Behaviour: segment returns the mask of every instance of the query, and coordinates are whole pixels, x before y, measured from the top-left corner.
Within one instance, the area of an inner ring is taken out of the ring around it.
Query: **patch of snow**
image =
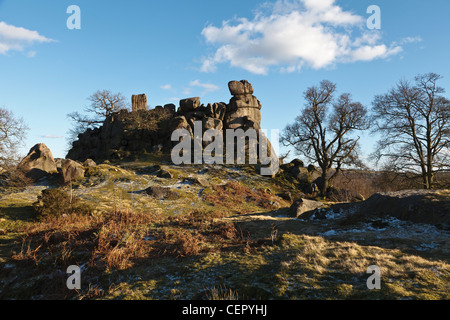
[[[326,236],[332,236],[337,234],[336,230],[330,229],[332,230],[329,230],[319,235]]]
[[[423,243],[419,245],[413,248],[419,251],[426,251],[436,249],[440,247],[434,242],[430,242],[432,243]]]

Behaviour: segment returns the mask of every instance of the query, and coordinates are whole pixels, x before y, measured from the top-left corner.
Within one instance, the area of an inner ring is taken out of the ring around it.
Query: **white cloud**
[[[351,56],[351,61],[369,61],[378,58],[385,58],[398,53],[402,51],[402,48],[399,46],[392,48],[388,48],[384,45],[371,46],[367,45],[358,48],[352,51]]]
[[[381,43],[381,33],[376,30],[364,30],[366,18],[347,11],[336,5],[334,0],[279,0],[275,3],[262,6],[253,19],[237,18],[231,21],[224,21],[221,27],[210,25],[202,30],[202,34],[207,43],[217,48],[213,55],[202,59],[201,72],[216,72],[218,64],[228,63],[233,67],[241,68],[256,74],[267,74],[271,68],[276,68],[281,72],[292,72],[297,71],[306,66],[316,69],[325,68],[340,63],[346,63],[358,61],[367,61],[389,57],[402,51],[400,44],[393,43],[389,45]]]
[[[54,40],[45,37],[41,35],[36,31],[29,30],[21,27],[17,27],[6,23],[0,20],[0,54],[6,54],[10,51],[24,51],[26,47],[31,46],[36,43],[44,43],[53,42]],[[35,54],[28,54],[29,57],[33,57]]]
[[[47,135],[42,135],[41,138],[52,139],[61,139],[65,137],[62,136],[50,134],[45,134]]]
[[[165,84],[167,85],[162,85],[160,88],[164,90],[168,90],[172,89],[172,86],[169,84]]]
[[[206,93],[215,91],[219,89],[219,87],[213,84],[207,83],[202,83],[198,80],[193,80],[195,81],[192,81],[188,84],[192,87],[199,87],[204,89],[204,93],[202,94],[206,94]]]
[[[405,44],[421,42],[424,40],[419,36],[415,36],[417,37],[406,37],[400,40],[399,44]]]

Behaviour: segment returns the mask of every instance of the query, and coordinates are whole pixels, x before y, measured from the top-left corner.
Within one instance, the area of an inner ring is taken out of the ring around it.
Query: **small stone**
[[[171,174],[168,170],[162,169],[161,168],[157,174],[157,177],[162,178],[168,179],[172,179],[173,177],[172,172]]]
[[[95,167],[97,165],[96,162],[91,159],[88,159],[82,164],[86,167]]]
[[[143,191],[154,198],[162,200],[175,200],[179,198],[180,197],[178,193],[172,190],[168,187],[152,186],[154,187],[150,187]]]
[[[191,182],[191,183],[199,185],[203,187],[207,187],[211,186],[209,182],[205,179],[201,177],[189,177],[184,179],[184,182]]]

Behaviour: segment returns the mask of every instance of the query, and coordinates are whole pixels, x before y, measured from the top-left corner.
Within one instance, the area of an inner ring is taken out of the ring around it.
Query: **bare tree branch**
[[[113,93],[108,90],[98,90],[89,97],[90,105],[83,110],[88,114],[81,114],[78,112],[74,112],[67,115],[68,118],[73,121],[73,128],[69,130],[69,136],[68,140],[69,144],[76,140],[79,134],[85,132],[88,128],[92,129],[102,124],[106,118],[121,110],[129,109],[129,105],[124,96],[120,93]]]
[[[330,181],[338,174],[343,166],[362,165],[357,153],[359,137],[353,139],[349,136],[356,130],[366,130],[370,127],[367,117],[367,110],[358,102],[353,102],[349,93],[343,94],[337,99],[333,99],[336,91],[336,85],[329,81],[323,80],[318,88],[314,86],[306,90],[304,94],[306,105],[293,124],[286,126],[279,141],[285,146],[290,146],[310,161],[317,162],[322,171],[322,180],[321,193],[325,196]],[[329,174],[334,166],[334,171],[330,178]]]
[[[28,128],[23,119],[19,118],[16,118],[12,112],[4,108],[0,108],[0,166],[9,166],[13,165],[18,159],[18,149],[23,142],[25,138]]]
[[[408,172],[418,172],[422,175],[423,187],[427,189],[432,188],[435,173],[444,168],[450,168],[448,156],[450,144],[450,101],[441,95],[446,91],[436,84],[442,77],[434,73],[429,73],[415,77],[415,86],[405,81],[400,81],[395,88],[391,89],[387,94],[376,96],[373,102],[374,110],[373,120],[376,124],[375,131],[381,133],[383,138],[378,142],[376,151],[372,156],[378,160],[387,159],[395,168]]]

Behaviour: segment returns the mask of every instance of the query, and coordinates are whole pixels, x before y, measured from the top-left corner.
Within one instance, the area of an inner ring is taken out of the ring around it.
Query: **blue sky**
[[[71,124],[65,115],[74,111],[82,111],[87,104],[87,98],[98,89],[120,92],[131,100],[131,94],[146,93],[151,107],[168,103],[178,103],[179,99],[200,95],[203,103],[227,101],[231,98],[227,87],[228,81],[246,79],[253,84],[255,95],[262,103],[262,128],[281,130],[299,114],[303,104],[302,94],[309,87],[327,79],[336,83],[339,93],[348,92],[369,108],[374,95],[384,93],[401,79],[411,79],[419,73],[435,72],[443,76],[440,85],[450,91],[450,1],[446,0],[348,0],[209,1],[205,0],[186,1],[50,0],[0,0],[0,105],[13,111],[16,116],[23,117],[30,128],[23,151],[24,155],[36,143],[43,142],[49,146],[55,157],[65,157],[67,149],[66,135]],[[81,30],[68,30],[66,23],[70,15],[66,11],[71,4],[81,8]],[[377,5],[381,11],[381,30],[369,30],[365,22],[370,16],[366,10],[371,5]],[[362,150],[366,154],[372,151],[376,136],[362,134]]]

